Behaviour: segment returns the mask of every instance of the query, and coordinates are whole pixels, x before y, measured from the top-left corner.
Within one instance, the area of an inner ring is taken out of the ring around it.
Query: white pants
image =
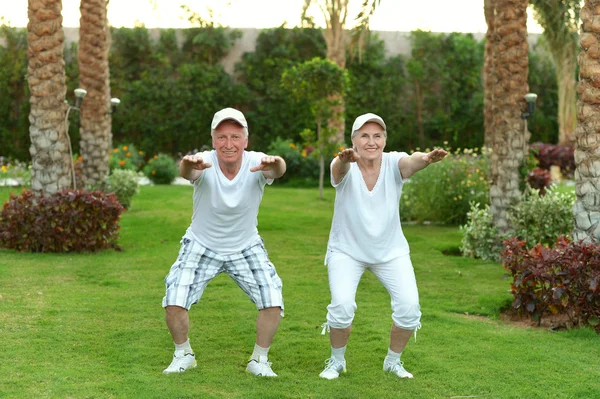
[[[409,255],[398,257],[387,263],[375,265],[362,263],[342,253],[329,253],[327,261],[330,291],[332,299],[327,308],[327,323],[329,327],[341,329],[349,327],[352,323],[357,305],[355,300],[358,284],[365,270],[371,270],[383,284],[391,297],[392,319],[396,326],[408,330],[414,330],[420,327],[420,320],[421,314],[418,293],[414,271]]]

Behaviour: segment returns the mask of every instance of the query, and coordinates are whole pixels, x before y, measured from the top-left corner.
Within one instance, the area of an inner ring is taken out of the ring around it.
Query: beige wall
[[[243,35],[235,44],[228,55],[221,61],[225,69],[228,73],[232,74],[234,70],[234,66],[242,57],[243,53],[253,51],[255,47],[255,43],[260,30],[251,28],[240,29]],[[385,44],[386,56],[391,57],[400,54],[410,54],[409,32],[374,31]],[[79,36],[78,28],[64,28],[66,43],[77,41]],[[149,29],[151,38],[158,39],[160,30],[158,29]],[[536,42],[539,36],[538,34],[529,34],[530,47]],[[474,33],[475,40],[482,40],[485,34],[483,33]]]

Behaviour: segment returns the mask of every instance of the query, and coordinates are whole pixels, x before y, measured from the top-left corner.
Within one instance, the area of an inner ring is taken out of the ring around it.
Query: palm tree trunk
[[[346,42],[345,21],[347,16],[349,0],[327,0],[325,16],[327,21],[327,26],[324,32],[324,36],[327,46],[327,58],[337,64],[340,68],[345,69],[346,61]],[[345,143],[345,134],[344,136],[345,124],[344,116],[345,112],[345,105],[343,95],[336,95],[331,99],[334,99],[336,104],[333,110],[333,117],[329,120],[328,125],[336,132],[332,136],[331,141],[339,143]]]
[[[62,0],[28,0],[28,82],[31,95],[30,100],[30,136],[31,142],[30,153],[32,157],[32,189],[37,193],[53,194],[62,189],[69,187],[72,181],[71,162],[65,120],[67,106],[65,102],[66,88],[64,53],[64,34],[62,26]]]
[[[597,93],[600,80],[600,42],[598,38],[600,34],[600,26],[597,22],[600,18],[600,0],[586,0],[581,12],[581,51],[578,58],[580,70],[578,87],[579,99],[577,103],[577,113],[578,122],[575,132],[575,155],[576,169],[575,174],[577,199],[574,207],[575,225],[573,237],[576,241],[583,240],[587,242],[600,242],[600,135],[598,128],[600,121],[600,104]]]
[[[336,63],[340,68],[344,69],[346,61],[346,41],[345,22],[348,10],[347,9],[349,0],[328,0],[326,16],[327,20],[327,27],[324,32],[324,36],[327,46],[327,58]]]
[[[83,172],[84,181],[87,186],[93,186],[103,181],[109,175],[109,157],[112,144],[110,105],[110,92],[108,54],[109,50],[109,30],[106,12],[106,0],[81,0],[80,9],[81,13],[80,26],[79,53],[78,57],[80,76],[80,86],[88,91],[81,108],[80,128],[81,138],[80,147],[84,165]]]
[[[492,139],[492,152],[490,160],[490,210],[496,227],[502,234],[510,230],[507,218],[507,209],[520,198],[520,168],[526,155],[529,138],[525,120],[520,117],[525,108],[524,96],[528,91],[528,49],[526,19],[527,0],[497,0],[495,4],[495,33],[493,39],[496,52],[494,59],[495,79],[492,109],[493,118]]]
[[[550,51],[556,70],[558,89],[558,120],[559,136],[558,143],[562,145],[573,145],[574,139],[574,132],[577,122],[576,106],[577,102],[576,87],[576,70],[577,66],[576,55],[578,51],[578,37],[581,1],[571,0],[530,0],[535,12],[536,18],[543,28],[544,46]]]
[[[494,46],[494,31],[495,27],[494,22],[494,10],[495,0],[484,0],[484,12],[487,25],[486,39],[484,51],[484,67],[483,72],[484,94],[484,147],[491,148],[492,127],[493,121],[492,105],[494,100],[493,96],[494,92],[493,88],[495,84],[494,61],[493,59],[495,55]]]
[[[577,107],[576,80],[575,78],[577,66],[577,59],[575,58],[573,48],[563,49],[561,56],[557,60],[556,70],[558,87],[558,113],[559,139],[558,143],[562,145],[573,145],[575,139],[574,134],[577,123]]]

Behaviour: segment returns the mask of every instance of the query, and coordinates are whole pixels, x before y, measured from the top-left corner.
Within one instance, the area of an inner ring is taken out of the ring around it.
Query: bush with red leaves
[[[537,167],[528,172],[527,181],[528,185],[533,188],[538,189],[541,195],[544,195],[546,191],[546,188],[550,186],[552,182],[551,179],[551,171]]]
[[[600,333],[600,245],[570,242],[566,237],[560,237],[554,248],[550,249],[539,244],[528,251],[525,247],[525,242],[514,237],[504,242],[504,249],[501,255],[502,263],[512,276],[511,291],[514,298],[511,308],[519,314],[529,314],[533,320],[540,322],[542,317],[550,313],[567,315],[573,325],[590,325]]]
[[[574,148],[569,146],[549,144],[539,142],[531,145],[532,152],[538,161],[538,166],[543,169],[550,170],[551,165],[559,166],[562,174],[571,179],[576,168],[574,156]]]
[[[0,214],[0,247],[14,249],[23,252],[92,252],[109,248],[120,249],[116,243],[119,229],[118,221],[123,209],[115,195],[97,191],[64,190],[53,195],[36,197],[31,190],[25,190],[19,195],[13,195],[6,201]]]

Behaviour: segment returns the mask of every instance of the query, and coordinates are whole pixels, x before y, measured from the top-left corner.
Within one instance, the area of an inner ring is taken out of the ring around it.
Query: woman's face
[[[381,158],[384,149],[386,144],[386,134],[383,128],[378,123],[372,122],[367,122],[358,130],[356,132],[352,141],[354,147],[360,156],[366,160],[375,160]]]

